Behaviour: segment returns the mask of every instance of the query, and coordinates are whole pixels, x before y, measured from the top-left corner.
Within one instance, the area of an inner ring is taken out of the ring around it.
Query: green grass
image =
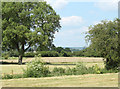
[[[10,79],[2,80],[3,87],[117,87],[118,85],[118,73],[110,73],[106,74],[93,74],[79,75],[65,76],[53,77],[37,78],[26,78],[14,79]]]

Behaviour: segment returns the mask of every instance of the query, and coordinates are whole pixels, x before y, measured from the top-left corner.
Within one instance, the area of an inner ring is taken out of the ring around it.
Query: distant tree
[[[119,40],[118,36],[120,33],[120,28],[118,28],[119,25],[118,24],[120,20],[117,19],[113,21],[100,21],[102,22],[98,24],[93,26],[90,26],[88,34],[86,37],[87,37],[87,40],[91,42],[90,46],[94,49],[96,49],[96,52],[100,52],[101,55],[106,59],[105,62],[106,66],[104,66],[108,69],[115,68],[119,66],[120,64],[120,57],[119,52],[120,48],[120,44],[118,44]]]
[[[68,55],[66,51],[62,50],[60,54],[62,55],[60,56],[68,57]]]
[[[57,47],[55,48],[54,49],[54,50],[60,53],[61,53],[62,49],[63,50],[65,49],[61,47]]]
[[[71,52],[70,48],[65,48],[64,51],[69,52]]]
[[[48,4],[45,3],[47,2],[2,2],[2,26],[3,32],[2,37],[3,35],[3,41],[2,46],[3,44],[3,50],[6,50],[17,49],[17,50],[19,53],[19,57],[18,64],[22,64],[22,58],[24,54],[24,52],[28,50],[30,47],[35,45],[40,46],[48,46],[53,42],[54,34],[55,32],[59,30],[61,26],[60,25],[60,16],[56,14],[55,10]]]

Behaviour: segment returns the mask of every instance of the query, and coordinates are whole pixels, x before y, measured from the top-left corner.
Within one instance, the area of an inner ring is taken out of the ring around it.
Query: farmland
[[[3,84],[3,87],[16,87],[17,84],[17,87],[23,87],[21,86],[28,87],[117,87],[118,85],[118,75],[117,73],[113,73],[111,74],[91,74],[83,75],[79,75],[73,76],[75,75],[70,76],[66,76],[54,77],[36,78],[28,78],[12,79],[2,80]]]
[[[92,66],[96,64],[100,67],[104,68],[102,67],[104,67],[103,59],[101,58],[86,57],[85,57],[42,57],[41,59],[45,62],[50,63],[45,65],[48,66],[51,70],[55,67],[64,67],[62,68],[70,67],[74,67],[77,62],[84,62],[82,63],[88,67]],[[10,64],[6,64],[0,65],[2,69],[2,74],[10,74],[12,71],[15,75],[16,74],[24,72],[22,70],[26,68],[26,65],[22,64],[24,65],[18,65],[14,63],[17,63],[17,58],[15,59],[10,58],[9,60],[3,60],[3,62],[12,63]],[[25,63],[35,59],[36,58],[24,58],[23,61],[23,63]],[[2,61],[1,59],[0,61]]]
[[[101,86],[106,86],[117,87],[118,83],[118,73],[109,73],[105,74],[94,74],[76,75],[62,76],[50,77],[32,78],[28,78],[10,79],[3,79],[2,81],[2,85],[5,87],[15,87],[16,85],[20,87],[21,86],[28,87],[26,86],[39,87],[69,87],[67,86],[76,87],[88,87],[92,86],[96,87]],[[84,57],[42,57],[44,58],[40,58],[49,64],[45,64],[50,68],[51,71],[54,67],[60,67],[64,68],[71,67],[75,67],[75,65],[77,62],[81,62],[87,67],[88,67],[92,66],[96,64],[101,68],[105,67],[104,66],[103,60],[102,58]],[[21,65],[13,64],[17,62],[17,60],[12,58],[7,60],[2,60],[3,62],[14,63],[12,64],[6,64],[0,65],[0,66],[2,69],[2,75],[7,74],[21,74],[23,73],[23,69],[26,69],[26,65],[25,64]],[[25,58],[24,57],[23,62],[27,62],[35,59],[33,58]],[[76,82],[77,81],[79,82]]]

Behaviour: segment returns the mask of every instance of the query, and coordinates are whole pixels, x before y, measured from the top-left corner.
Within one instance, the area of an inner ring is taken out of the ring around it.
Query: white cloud
[[[68,17],[62,17],[61,22],[62,26],[77,26],[84,22],[82,17],[78,16],[72,16]]]
[[[88,27],[83,26],[83,27],[76,29],[68,29],[62,30],[59,32],[55,34],[55,37],[54,42],[56,46],[74,46],[76,47],[79,46],[77,47],[82,46],[88,45],[85,43],[85,39],[84,39],[86,35],[82,33],[88,31]]]
[[[112,11],[117,10],[118,6],[118,0],[111,0],[108,2],[95,2],[94,6],[95,4],[95,7],[97,7],[103,10],[108,11]]]
[[[61,9],[65,7],[68,3],[68,1],[66,0],[44,0],[48,2],[47,3],[51,5],[54,9]]]
[[[75,29],[72,29],[60,30],[60,32],[56,32],[55,35],[56,36],[62,37],[71,36],[71,37],[74,36],[73,38],[76,36],[80,36],[80,34],[83,34],[89,30],[88,27],[84,26],[83,27]]]
[[[85,32],[89,31],[88,27],[84,26],[80,29],[84,32]]]

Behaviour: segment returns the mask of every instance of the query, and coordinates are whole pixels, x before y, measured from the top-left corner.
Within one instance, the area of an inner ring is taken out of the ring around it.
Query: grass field
[[[93,63],[103,62],[103,58],[87,57],[42,57],[40,58],[46,62],[59,63],[73,62],[95,62]],[[6,62],[15,63],[16,62],[17,64],[18,60],[17,61],[18,58],[17,57],[15,58],[10,57],[10,58],[6,60],[4,59],[5,60],[0,60],[1,63],[1,61]],[[24,56],[23,61],[23,63],[26,62],[30,61],[36,58],[25,58]]]
[[[26,67],[26,65],[17,65],[13,64],[15,65],[0,65],[0,66],[2,69],[2,74],[9,74],[13,73],[14,74],[18,74],[23,73],[23,69],[27,68]],[[45,65],[48,66],[50,69],[51,70],[55,67],[60,67],[64,68],[71,67],[75,67],[74,63],[73,65],[69,64],[64,64],[66,65],[62,64],[63,65],[59,64],[53,64],[49,65]],[[83,63],[88,67],[96,64],[100,66],[100,67],[104,67],[104,63]]]
[[[6,79],[2,80],[3,86],[4,87],[16,87],[17,84],[17,87],[99,87],[103,86],[106,87],[110,86],[113,87],[117,87],[118,85],[118,73],[110,73],[108,74],[93,74],[79,75],[65,76],[53,77],[35,78],[29,78],[11,79]],[[42,59],[46,62],[47,62],[51,63],[46,65],[47,67],[48,65],[51,71],[54,67],[64,67],[62,68],[71,67],[75,67],[76,62],[83,62],[83,64],[87,66],[87,67],[92,66],[96,64],[100,67],[104,67],[103,59],[102,58],[84,57],[43,57]],[[2,64],[4,65],[0,65],[0,66],[2,69],[2,75],[5,74],[19,74],[23,73],[23,70],[21,70],[26,68],[26,65],[8,64]],[[17,61],[14,57],[14,59],[4,60],[0,60],[2,61],[12,63],[17,63]],[[32,60],[35,58],[27,58],[23,59],[23,62],[27,62]]]
[[[79,75],[65,76],[53,77],[37,78],[26,78],[16,79],[12,79],[2,80],[3,84],[2,82],[3,87],[117,87],[118,85],[118,74],[116,73],[112,73],[110,74],[95,74]]]
[[[104,67],[103,59],[101,58],[86,57],[85,57],[42,57],[41,59],[46,62],[50,63],[52,63],[45,66],[48,66],[50,69],[51,70],[55,67],[60,67],[64,68],[69,67],[75,67],[75,64],[78,62],[83,62],[85,66],[86,65],[88,67],[92,66],[96,64],[100,67],[104,68],[102,67]],[[5,64],[1,65],[0,66],[2,69],[2,74],[12,74],[10,73],[16,74],[23,73],[23,69],[27,68],[26,67],[26,65],[9,64],[9,65],[7,64],[3,65]],[[10,58],[9,60],[2,60],[5,62],[13,63],[17,63],[17,57],[16,59],[14,58],[15,59]],[[28,62],[32,60],[34,60],[34,58],[25,58],[24,57],[23,62]]]

